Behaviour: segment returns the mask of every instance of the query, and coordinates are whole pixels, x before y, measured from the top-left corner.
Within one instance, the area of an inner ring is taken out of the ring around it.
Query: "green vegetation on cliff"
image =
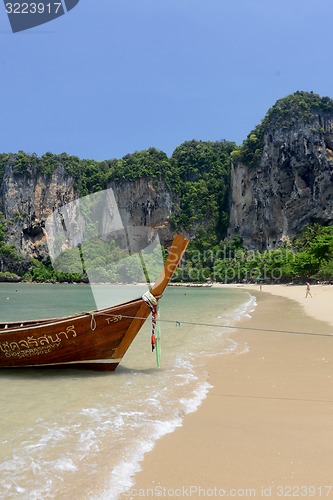
[[[230,154],[236,147],[235,143],[224,141],[211,142],[192,140],[184,143],[176,148],[170,159],[164,152],[153,148],[126,155],[122,158],[102,161],[84,160],[65,154],[55,155],[48,153],[40,157],[20,151],[16,154],[0,154],[0,173],[3,177],[6,168],[10,168],[14,175],[22,180],[40,175],[46,176],[46,180],[59,165],[65,174],[73,176],[76,191],[80,197],[107,188],[111,182],[132,181],[144,177],[155,179],[163,179],[174,200],[174,212],[171,220],[175,230],[180,228],[190,233],[196,240],[190,244],[195,249],[205,249],[216,243],[225,236],[229,218],[228,203],[230,164]],[[79,280],[83,275],[77,272],[67,273],[60,273],[54,270],[48,261],[44,262],[32,260],[30,270],[25,273],[25,278],[40,281],[66,281]],[[18,218],[22,215],[17,213]]]
[[[264,252],[251,252],[244,248],[239,237],[227,241],[226,236],[229,219],[229,182],[231,161],[235,163],[239,161],[251,167],[257,165],[261,158],[265,140],[273,140],[274,132],[283,129],[291,130],[300,124],[313,124],[318,116],[316,133],[322,133],[321,120],[327,113],[333,113],[333,100],[310,92],[299,91],[279,100],[269,109],[261,123],[250,132],[241,147],[230,141],[187,141],[177,147],[170,158],[161,150],[153,148],[128,154],[122,158],[99,161],[83,159],[63,153],[59,154],[46,153],[40,157],[20,151],[15,154],[0,154],[0,183],[8,169],[24,182],[26,178],[35,178],[40,175],[45,176],[45,182],[59,166],[65,175],[72,175],[77,196],[82,196],[105,189],[113,182],[132,181],[145,177],[164,181],[173,198],[174,208],[171,220],[174,230],[185,229],[193,239],[188,248],[185,265],[178,273],[178,278],[187,281],[201,281],[211,278],[221,281],[236,281],[261,279],[272,280],[277,279],[285,281],[310,278],[333,280],[333,227],[311,226],[288,246]],[[68,272],[53,269],[49,260],[24,262],[14,247],[6,243],[6,229],[8,221],[0,213],[0,262],[2,271],[13,271],[30,279],[38,281],[52,280],[67,281],[86,279],[85,270],[75,268],[71,254],[67,254]],[[104,248],[99,248],[95,253],[101,279],[111,272],[108,259],[104,257]],[[135,270],[127,269],[126,273],[134,279]],[[116,269],[114,278],[120,277]],[[15,217],[20,218],[23,214],[17,213]]]
[[[210,279],[220,282],[299,282],[303,283],[308,279],[333,281],[333,226],[324,227],[317,224],[307,227],[296,237],[290,242],[279,248],[262,252],[247,249],[243,247],[240,239],[236,237],[230,240],[222,240],[219,245],[211,247],[208,251],[200,252],[193,249],[186,253],[186,263],[178,273],[177,278],[186,281],[203,281]]]
[[[6,244],[6,236],[8,228],[6,220],[4,216],[0,211],[0,282],[7,281],[18,281],[20,280],[25,268],[25,264],[24,260],[17,250],[14,245]]]
[[[255,127],[248,135],[240,147],[231,154],[234,161],[240,161],[245,164],[250,166],[254,166],[258,164],[262,154],[264,143],[264,136],[267,131],[273,132],[279,129],[290,129],[301,122],[307,124],[311,123],[315,114],[329,112],[333,112],[333,100],[328,97],[321,97],[313,92],[298,91],[278,100],[268,111],[260,124]]]
[[[55,168],[61,166],[65,174],[70,175],[74,178],[74,184],[79,197],[107,188],[112,181],[132,181],[144,177],[156,179],[163,179],[172,194],[179,202],[179,210],[175,212],[173,221],[176,227],[181,227],[188,231],[196,234],[197,238],[211,238],[215,241],[225,235],[228,222],[228,210],[227,201],[229,185],[230,161],[230,154],[236,147],[235,143],[224,141],[211,142],[192,140],[184,143],[176,148],[170,159],[164,152],[154,148],[129,154],[120,159],[114,159],[102,161],[82,160],[75,156],[70,156],[66,154],[54,155],[47,153],[40,157],[34,154],[28,154],[21,151],[16,154],[6,154],[0,155],[0,175],[4,175],[5,168],[9,166],[17,177],[36,177],[40,175],[49,176],[54,172]]]
[[[228,141],[210,142],[196,141],[192,140],[184,143],[176,148],[171,158],[171,165],[173,173],[171,180],[170,187],[179,200],[179,210],[174,219],[176,227],[182,227],[196,236],[196,247],[203,249],[217,243],[221,238],[225,236],[229,220],[228,196],[229,192],[230,160],[230,153],[236,148],[236,144]]]

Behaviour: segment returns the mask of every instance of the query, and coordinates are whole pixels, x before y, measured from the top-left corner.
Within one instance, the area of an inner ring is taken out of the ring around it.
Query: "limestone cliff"
[[[162,180],[154,180],[143,176],[142,178],[131,181],[125,181],[111,182],[109,185],[113,190],[123,224],[125,227],[132,226],[142,226],[157,229],[162,243],[172,239],[173,235],[169,219],[174,210],[173,201],[170,193],[165,184]]]
[[[0,211],[4,214],[8,227],[6,242],[14,245],[23,258],[44,258],[49,254],[46,242],[45,222],[48,216],[55,210],[79,197],[74,178],[66,172],[61,164],[57,165],[52,174],[45,174],[31,175],[31,173],[16,173],[9,161],[4,170],[0,194]],[[113,189],[123,223],[136,226],[158,227],[161,238],[163,242],[171,238],[171,232],[168,219],[171,213],[171,199],[170,194],[162,180],[154,180],[144,177],[135,181],[113,182],[107,186]],[[9,267],[2,264],[2,270],[6,271]]]
[[[14,155],[0,154],[0,211],[4,214],[8,227],[6,243],[14,244],[22,259],[45,258],[48,253],[46,242],[45,221],[55,211],[61,216],[59,208],[80,197],[80,194],[112,188],[123,226],[145,226],[147,241],[150,237],[150,227],[158,227],[162,243],[172,238],[171,219],[203,239],[208,245],[210,236],[214,244],[225,235],[228,215],[226,205],[229,176],[229,160],[231,156],[230,205],[229,236],[241,236],[246,247],[259,249],[274,248],[300,232],[307,224],[333,225],[333,100],[310,93],[298,92],[277,102],[239,148],[233,143],[222,141],[216,143],[189,141],[177,148],[170,159],[162,152],[153,148],[117,159],[101,162],[47,153],[40,158],[20,152]],[[15,270],[6,264],[6,256],[4,251],[0,257],[0,271]]]
[[[56,208],[73,200],[76,196],[73,177],[65,175],[62,165],[56,168],[52,175],[43,174],[38,176],[24,175],[17,175],[10,165],[5,168],[1,187],[0,208],[6,219],[8,227],[8,232],[6,236],[7,243],[15,245],[18,252],[24,257],[30,258],[46,257],[47,249],[45,233],[45,220]]]
[[[230,219],[229,236],[241,236],[246,247],[259,249],[274,248],[289,238],[300,232],[306,225],[316,223],[327,225],[333,224],[333,102],[327,98],[320,98],[314,94],[299,92],[289,98],[279,101],[270,111],[261,125],[249,135],[239,154],[234,156],[231,168]]]

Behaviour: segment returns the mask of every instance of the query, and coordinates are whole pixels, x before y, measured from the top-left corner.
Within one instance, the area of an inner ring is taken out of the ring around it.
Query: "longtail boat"
[[[174,238],[161,274],[148,293],[137,299],[107,308],[86,312],[63,318],[16,322],[0,323],[0,368],[17,367],[58,366],[63,367],[69,365],[78,368],[100,371],[114,371],[149,315],[154,305],[162,296],[179,263],[189,241],[177,234]]]

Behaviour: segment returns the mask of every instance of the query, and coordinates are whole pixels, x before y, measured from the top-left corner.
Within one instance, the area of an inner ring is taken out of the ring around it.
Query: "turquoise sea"
[[[196,410],[204,399],[211,387],[207,380],[205,361],[209,357],[232,351],[240,354],[246,352],[248,346],[237,344],[233,339],[232,329],[198,326],[200,322],[233,326],[243,315],[249,314],[255,306],[255,297],[240,289],[169,287],[160,302],[161,312],[161,369],[156,368],[155,354],[151,352],[150,342],[151,324],[149,318],[116,371],[110,374],[79,371],[73,369],[55,370],[49,368],[0,370],[1,398],[0,412],[2,427],[0,438],[0,498],[37,500],[71,498],[109,500],[116,499],[133,485],[134,477],[146,452],[152,449],[159,438],[182,424],[185,415]],[[0,317],[2,321],[43,317],[56,317],[94,309],[97,302],[98,307],[140,296],[147,288],[138,286],[95,286],[92,291],[89,285],[15,284],[1,284],[0,289]],[[186,325],[185,320],[196,324]]]

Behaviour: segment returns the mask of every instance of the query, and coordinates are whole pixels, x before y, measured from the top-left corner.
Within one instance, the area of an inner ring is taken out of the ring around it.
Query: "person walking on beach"
[[[308,296],[309,294],[312,299],[312,295],[310,291],[310,285],[308,281],[306,284],[306,293],[305,298],[309,297]]]

